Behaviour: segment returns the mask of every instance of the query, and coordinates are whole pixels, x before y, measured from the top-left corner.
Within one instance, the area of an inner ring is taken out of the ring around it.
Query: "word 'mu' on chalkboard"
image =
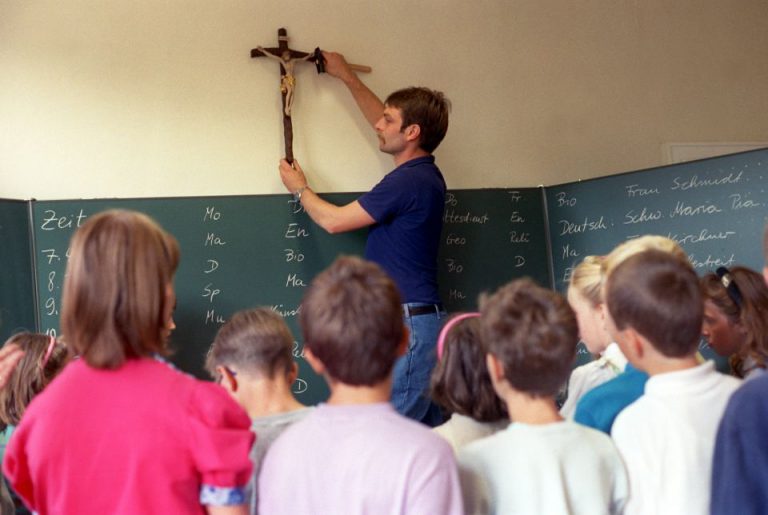
[[[32,203],[32,219],[37,267],[37,297],[41,331],[55,334],[58,330],[62,286],[70,237],[89,216],[104,210],[118,208],[141,211],[152,217],[178,240],[181,251],[181,262],[175,278],[177,307],[174,318],[177,327],[170,340],[176,353],[171,358],[178,367],[202,378],[205,355],[219,327],[236,311],[255,306],[267,306],[283,316],[295,336],[294,355],[301,369],[293,390],[302,402],[313,405],[327,397],[327,389],[323,380],[315,375],[303,358],[303,345],[297,319],[304,290],[311,280],[340,254],[363,254],[366,230],[330,236],[311,221],[300,205],[287,195],[187,198],[41,201]],[[539,189],[452,191],[448,196],[439,265],[440,281],[447,307],[450,311],[476,309],[476,298],[482,290],[494,288],[515,277],[530,275],[546,285],[548,278],[544,237],[543,198]],[[341,205],[354,200],[359,194],[323,194],[328,201]]]

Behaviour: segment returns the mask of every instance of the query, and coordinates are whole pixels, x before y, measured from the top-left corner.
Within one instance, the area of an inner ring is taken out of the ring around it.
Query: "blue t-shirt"
[[[371,191],[361,196],[358,201],[363,208],[376,222],[369,230],[365,253],[365,258],[380,265],[392,278],[398,286],[403,302],[439,303],[437,281],[437,255],[441,236],[446,190],[445,182],[431,155],[414,159],[402,164],[384,177]]]
[[[574,421],[601,431],[610,434],[614,422],[619,413],[625,408],[643,395],[645,385],[649,377],[646,373],[634,368],[631,364],[627,364],[624,372],[612,379],[596,387],[585,394],[580,400],[577,405],[574,417]]]
[[[752,380],[747,381],[733,394],[723,415],[717,436],[713,460],[711,501],[710,510],[713,515],[728,514],[742,514],[747,515],[768,513],[768,441],[765,436],[768,431],[768,374]]]

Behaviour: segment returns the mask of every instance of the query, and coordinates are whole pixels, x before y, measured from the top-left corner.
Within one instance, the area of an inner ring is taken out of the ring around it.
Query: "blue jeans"
[[[398,359],[395,365],[393,374],[392,403],[397,412],[405,416],[433,427],[443,422],[443,415],[439,407],[430,401],[429,390],[430,377],[436,361],[436,341],[446,313],[442,311],[433,313],[404,317],[404,323],[410,332],[409,344],[406,354]],[[421,306],[425,304],[409,303],[410,307]]]

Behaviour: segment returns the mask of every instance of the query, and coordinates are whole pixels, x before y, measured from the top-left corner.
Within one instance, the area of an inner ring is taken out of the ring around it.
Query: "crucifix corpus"
[[[280,65],[281,76],[280,87],[283,110],[283,119],[285,146],[285,158],[289,163],[293,163],[293,153],[292,146],[293,140],[292,117],[291,113],[296,83],[294,68],[296,62],[315,62],[318,74],[325,72],[325,62],[319,47],[310,53],[298,51],[289,48],[286,28],[279,28],[278,33],[278,47],[265,48],[260,46],[251,50],[251,58],[266,57],[278,61]],[[349,65],[354,71],[371,72],[371,67],[358,65]]]

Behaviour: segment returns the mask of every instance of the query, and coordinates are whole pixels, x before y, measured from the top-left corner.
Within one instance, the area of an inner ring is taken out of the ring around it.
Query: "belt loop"
[[[405,318],[410,318],[411,316],[410,312],[410,308],[408,304],[407,303],[403,303],[402,306],[403,313]]]

